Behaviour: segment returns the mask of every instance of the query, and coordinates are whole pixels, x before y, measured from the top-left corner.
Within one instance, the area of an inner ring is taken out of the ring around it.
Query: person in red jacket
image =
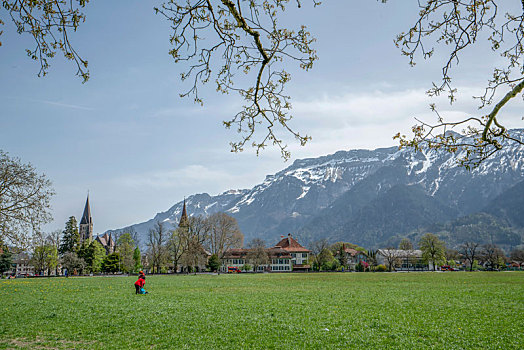
[[[136,294],[142,294],[141,291],[145,284],[145,278],[141,275],[135,283]]]

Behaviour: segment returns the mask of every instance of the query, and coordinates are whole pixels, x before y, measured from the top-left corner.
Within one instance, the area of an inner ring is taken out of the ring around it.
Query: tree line
[[[181,271],[190,272],[199,271],[205,268],[213,270],[218,270],[220,262],[226,251],[232,248],[239,248],[243,246],[244,236],[238,226],[237,220],[221,211],[208,217],[198,216],[190,217],[184,223],[182,219],[180,224],[175,230],[167,230],[164,222],[156,222],[153,228],[149,230],[147,237],[147,249],[146,259],[151,272],[158,273],[170,271],[177,272]]]
[[[465,242],[456,249],[447,248],[443,241],[433,234],[427,232],[418,243],[418,248],[423,255],[418,259],[415,255],[415,245],[407,238],[403,238],[397,247],[391,246],[381,250],[368,250],[353,244],[345,242],[338,242],[330,245],[326,239],[316,241],[311,244],[311,252],[310,262],[313,271],[339,271],[353,268],[358,271],[393,271],[404,263],[415,265],[432,263],[434,269],[442,265],[454,267],[464,264],[466,269],[470,271],[479,269],[488,270],[498,270],[504,268],[508,263],[515,262],[521,267],[524,263],[524,248],[514,248],[508,255],[499,247],[495,244],[482,244],[472,241]],[[364,254],[364,260],[360,261],[354,267],[348,263],[343,247],[352,248]],[[384,264],[379,264],[378,254],[382,254]]]

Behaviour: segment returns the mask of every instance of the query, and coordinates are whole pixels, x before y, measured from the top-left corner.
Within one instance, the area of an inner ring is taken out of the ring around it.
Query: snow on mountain
[[[216,196],[205,194],[190,195],[186,200],[187,210],[190,215],[208,215],[221,211],[228,213],[236,218],[246,237],[246,242],[253,237],[259,237],[272,242],[282,234],[295,232],[325,209],[331,205],[343,194],[348,193],[364,180],[372,183],[368,186],[379,195],[393,186],[399,184],[420,186],[427,195],[432,196],[454,208],[461,214],[468,214],[480,208],[488,198],[495,197],[524,178],[524,146],[514,143],[505,143],[504,149],[471,171],[457,165],[457,155],[440,150],[424,149],[416,153],[409,150],[394,147],[371,150],[357,150],[341,151],[321,157],[296,160],[292,165],[275,174],[266,176],[265,180],[251,189],[237,190],[230,190]],[[154,218],[146,222],[129,226],[137,231],[143,239],[156,221],[163,221],[172,225],[177,225],[184,201],[180,201],[165,212],[157,214]],[[512,130],[512,136],[524,139],[524,130]]]

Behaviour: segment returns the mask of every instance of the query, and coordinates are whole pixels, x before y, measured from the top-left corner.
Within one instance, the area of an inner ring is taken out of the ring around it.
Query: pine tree
[[[3,274],[3,273],[10,270],[12,262],[12,255],[8,249],[4,248],[5,249],[0,249],[2,252],[0,255],[0,278]]]
[[[60,246],[60,250],[59,251],[61,255],[63,255],[69,252],[77,252],[80,248],[80,237],[76,218],[72,215],[66,223],[65,229],[63,232],[62,242]]]

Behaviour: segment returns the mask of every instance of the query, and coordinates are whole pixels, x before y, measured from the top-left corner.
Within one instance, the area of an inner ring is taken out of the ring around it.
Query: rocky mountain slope
[[[259,237],[271,244],[283,234],[291,232],[298,236],[305,242],[327,237],[332,240],[346,240],[368,247],[378,246],[393,236],[405,234],[414,229],[472,214],[482,210],[487,203],[524,179],[524,147],[513,143],[504,145],[504,149],[471,172],[457,165],[457,156],[440,150],[424,149],[417,153],[395,147],[372,150],[348,150],[317,158],[296,160],[291,166],[273,175],[268,175],[262,183],[245,190],[231,190],[215,196],[204,194],[193,195],[185,199],[189,215],[207,215],[220,211],[228,213],[236,218],[248,242],[251,238]],[[133,228],[145,242],[147,232],[157,220],[176,225],[184,202],[180,201],[166,211],[158,214],[151,220],[130,226],[119,231]],[[524,140],[524,130],[512,130],[513,135]]]

